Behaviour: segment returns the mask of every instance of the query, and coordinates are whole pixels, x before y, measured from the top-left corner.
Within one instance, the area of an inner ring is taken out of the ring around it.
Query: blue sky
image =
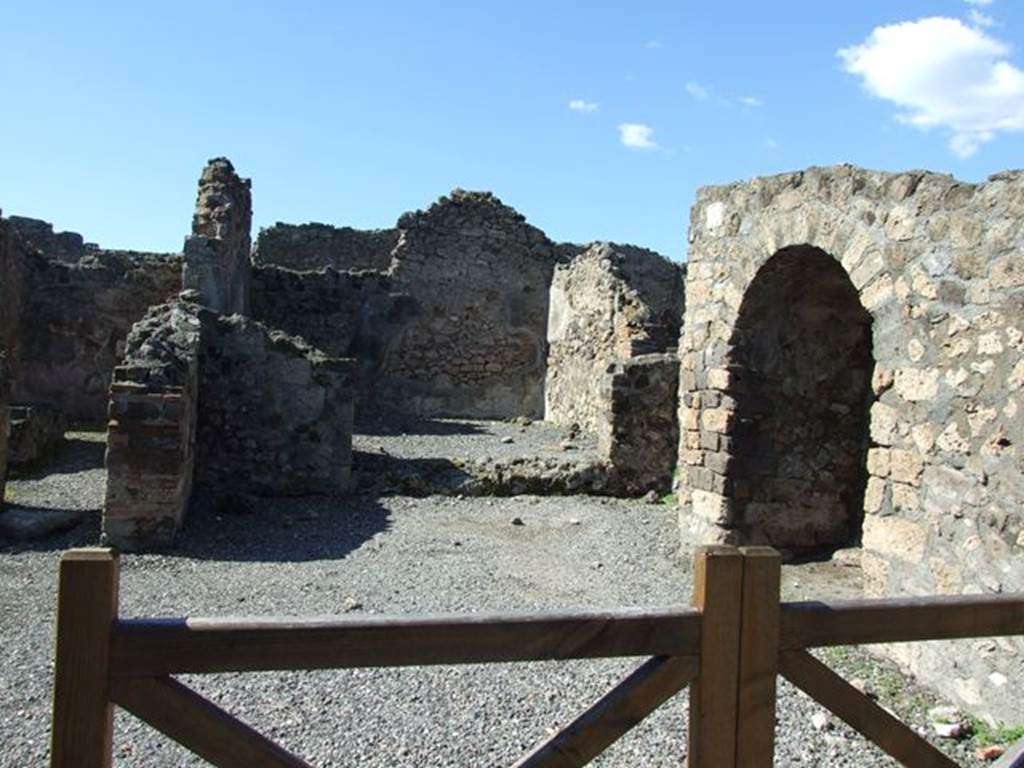
[[[1024,123],[1024,3],[1014,0],[691,2],[485,2],[273,2],[55,3],[0,0],[4,31],[0,54],[0,203],[5,213],[39,216],[109,247],[177,251],[189,227],[198,173],[207,158],[226,154],[253,183],[255,224],[314,221],[363,227],[391,226],[402,211],[423,207],[452,188],[491,189],[557,240],[609,239],[652,247],[677,259],[685,257],[688,215],[697,187],[818,164],[848,162],[889,170],[926,167],[972,181],[1021,164]]]

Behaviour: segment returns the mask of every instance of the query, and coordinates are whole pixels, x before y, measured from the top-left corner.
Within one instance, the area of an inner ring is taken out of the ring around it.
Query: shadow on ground
[[[354,427],[355,434],[365,435],[388,436],[413,435],[433,435],[440,436],[486,434],[489,430],[484,426],[461,420],[427,419],[420,419],[412,417],[394,417],[389,419],[370,419],[357,421]]]
[[[104,467],[105,444],[102,440],[71,437],[63,442],[55,455],[26,468],[10,468],[9,479],[26,480],[38,480],[52,475],[71,474]]]
[[[274,498],[252,498],[247,511],[234,513],[211,497],[197,495],[192,500],[186,521],[173,546],[166,553],[170,557],[226,561],[297,562],[303,561],[341,559],[379,533],[386,531],[390,525],[390,512],[375,499],[366,496]]]

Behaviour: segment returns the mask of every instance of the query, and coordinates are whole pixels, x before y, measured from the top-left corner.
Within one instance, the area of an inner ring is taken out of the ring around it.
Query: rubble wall
[[[183,289],[197,291],[199,303],[222,314],[248,314],[250,301],[251,201],[251,184],[249,180],[240,178],[226,158],[216,158],[209,161],[201,174],[191,237],[185,238],[184,253]]]
[[[543,233],[493,195],[455,190],[426,210],[404,214],[397,223],[402,232],[391,271],[395,292],[409,297],[412,307],[408,318],[389,341],[375,391],[379,403],[421,415],[498,418],[518,415],[542,418],[548,295],[555,259],[554,246]]]
[[[678,443],[677,404],[679,369],[677,355],[673,352],[635,356],[613,364],[601,381],[602,415],[596,426],[599,453],[610,465],[615,475],[617,487],[627,494],[640,495],[650,491],[666,493],[671,489],[676,462],[676,447]]]
[[[8,448],[10,429],[9,397],[9,373],[7,365],[6,354],[3,349],[0,349],[0,511],[4,509],[6,488],[8,452]]]
[[[692,217],[680,383],[681,524],[716,540],[763,541],[791,549],[862,542],[866,590],[869,595],[1024,591],[1024,475],[1021,471],[1024,436],[1024,173],[1007,171],[977,185],[922,171],[888,175],[841,165],[700,190]],[[1024,643],[1007,640],[934,649],[923,643],[894,651],[914,672],[969,707],[1009,717],[1017,712],[1009,680],[1024,678]]]
[[[24,294],[24,285],[23,274],[25,263],[25,247],[8,220],[0,216],[0,349],[6,350],[8,373],[12,377],[19,354],[21,333],[22,307],[22,298]]]
[[[108,391],[113,371],[124,351],[124,342],[133,324],[142,318],[149,307],[166,301],[180,290],[181,258],[173,255],[110,251],[98,251],[73,264],[49,260],[34,252],[24,255],[20,345],[13,394],[14,402],[53,406],[75,420],[100,421],[106,417]]]
[[[255,263],[261,265],[273,265],[299,271],[315,271],[330,267],[340,271],[361,270],[384,271],[389,268],[393,251],[398,242],[400,232],[396,229],[360,230],[349,227],[338,227],[317,223],[296,225],[279,222],[260,231],[253,257]]]
[[[115,371],[109,394],[109,416],[107,432],[107,485],[102,527],[104,541],[122,549],[133,550],[170,545],[184,518],[192,489],[195,452],[195,429],[197,409],[200,324],[195,306],[179,302],[153,307],[128,335],[124,359]]]
[[[387,274],[363,271],[340,271],[330,268],[317,271],[296,271],[275,266],[253,266],[252,317],[270,327],[298,336],[327,355],[354,359],[353,395],[360,406],[368,400],[375,386],[386,351],[397,330],[413,311],[411,300],[394,292],[393,282]]]
[[[225,316],[206,311],[201,313],[202,329],[198,386],[199,404],[196,449],[196,487],[215,495],[237,492],[270,495],[342,494],[349,489],[353,416],[351,361],[327,356],[298,339],[239,315]]]
[[[653,252],[635,247],[598,242],[566,264],[559,265],[555,270],[551,287],[547,334],[548,348],[545,393],[545,418],[559,424],[577,424],[594,433],[608,417],[608,401],[601,394],[601,382],[614,364],[637,355],[665,352],[676,348],[682,319],[684,267]]]
[[[80,233],[64,231],[55,232],[52,224],[42,220],[19,216],[9,216],[9,222],[15,233],[33,249],[38,251],[49,259],[75,263],[89,252],[98,250],[94,244],[86,244]]]

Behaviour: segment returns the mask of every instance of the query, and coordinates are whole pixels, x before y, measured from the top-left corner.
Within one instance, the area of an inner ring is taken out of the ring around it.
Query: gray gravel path
[[[549,498],[356,497],[341,500],[301,499],[267,501],[251,516],[220,516],[197,509],[173,554],[124,556],[121,615],[319,615],[353,613],[398,614],[640,606],[663,607],[690,601],[690,551],[680,551],[674,509],[635,501],[585,497]],[[637,660],[385,670],[205,676],[185,680],[317,766],[497,766],[510,764],[559,725],[566,723],[637,664]],[[57,559],[64,548],[96,542],[99,518],[92,513],[77,529],[35,546],[8,544],[0,555],[0,729],[4,742],[0,766],[44,765],[47,753]],[[890,766],[895,764],[843,726],[819,732],[810,725],[816,705],[784,684],[781,689],[778,766]],[[685,697],[669,702],[594,764],[601,766],[679,766],[685,751]],[[122,712],[114,724],[118,766],[182,766],[202,763]],[[896,695],[882,700],[921,725],[921,710],[934,700],[885,665],[855,650],[829,659],[838,667]],[[785,570],[787,597],[855,593],[857,569],[818,563]],[[78,499],[84,508],[101,494],[102,472],[87,468],[61,475],[60,497]],[[41,479],[14,482],[19,499],[42,498]],[[959,747],[964,765],[975,764],[969,741]]]

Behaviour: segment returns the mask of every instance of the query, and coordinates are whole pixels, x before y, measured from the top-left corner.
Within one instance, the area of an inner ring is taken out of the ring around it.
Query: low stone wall
[[[281,331],[271,331],[259,322],[239,316],[226,317],[203,311],[199,375],[199,410],[196,446],[196,486],[212,494],[243,493],[274,495],[341,494],[348,490],[350,480],[353,413],[351,361],[329,357]]]
[[[679,374],[678,359],[674,353],[637,356],[614,364],[601,382],[601,398],[605,403],[597,430],[599,453],[610,465],[615,476],[615,484],[622,492],[639,495],[649,491],[665,493],[671,489],[676,462],[678,440],[677,401]]]
[[[315,271],[330,267],[340,271],[361,270],[386,271],[390,265],[393,251],[399,240],[399,229],[358,230],[348,227],[337,227],[319,223],[296,225],[278,222],[274,226],[260,230],[253,257],[256,264],[277,266],[299,271]]]
[[[182,285],[185,290],[196,290],[199,303],[217,312],[248,314],[250,301],[251,201],[250,181],[239,177],[230,162],[225,157],[209,160],[201,175],[191,236],[185,240]]]
[[[170,545],[185,515],[192,490],[200,336],[200,323],[195,306],[177,302],[155,307],[130,331],[124,362],[116,368],[110,394],[106,463],[107,467],[107,488],[102,527],[105,542],[129,550]]]
[[[576,424],[589,431],[597,430],[607,418],[607,399],[602,396],[599,385],[611,366],[635,355],[665,352],[676,347],[682,318],[684,268],[653,252],[638,248],[597,242],[571,261],[556,268],[551,287],[547,333],[548,349],[545,391],[545,418],[559,424]]]

